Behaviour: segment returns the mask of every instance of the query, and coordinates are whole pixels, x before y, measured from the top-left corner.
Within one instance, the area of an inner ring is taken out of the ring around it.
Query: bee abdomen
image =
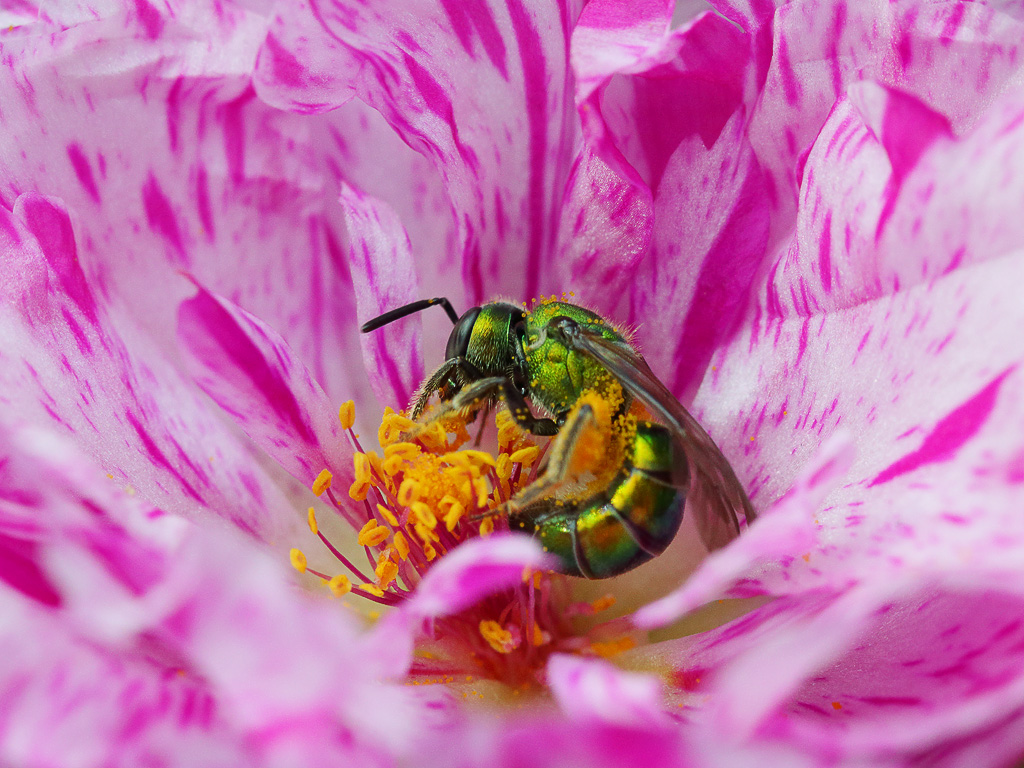
[[[657,425],[649,425],[639,430],[625,470],[619,479],[603,492],[579,504],[563,508],[537,523],[536,532],[546,549],[560,558],[563,572],[590,578],[605,578],[623,573],[661,554],[673,540],[681,522],[689,478],[680,481],[678,475],[686,473],[686,467],[676,467],[666,430]]]

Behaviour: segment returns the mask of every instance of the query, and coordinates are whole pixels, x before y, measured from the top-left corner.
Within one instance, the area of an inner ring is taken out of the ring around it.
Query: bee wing
[[[642,357],[624,343],[607,339],[574,323],[563,325],[560,330],[567,346],[594,358],[622,383],[626,390],[646,407],[671,430],[686,454],[691,470],[691,508],[696,516],[696,526],[705,544],[712,550],[722,547],[739,534],[737,512],[741,511],[749,524],[757,517],[751,502],[729,463],[709,435],[657,378]]]

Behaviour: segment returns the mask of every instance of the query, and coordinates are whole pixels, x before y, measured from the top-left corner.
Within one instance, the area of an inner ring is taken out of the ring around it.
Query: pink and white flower
[[[0,9],[0,339],[0,698],[0,763],[22,766],[292,764],[703,765],[1009,765],[1024,753],[1024,627],[1019,579],[1024,567],[1021,304],[1024,107],[1020,64],[1024,14],[1010,2],[712,1],[715,13],[665,2],[278,2],[18,2]],[[446,294],[460,309],[504,294],[519,300],[569,290],[607,316],[632,325],[652,368],[697,415],[729,457],[762,516],[731,546],[708,557],[685,584],[626,582],[635,627],[652,630],[651,642],[607,660],[557,652],[535,671],[539,689],[514,708],[487,705],[516,696],[499,682],[406,684],[431,623],[520,582],[523,567],[544,564],[530,540],[500,536],[467,542],[433,566],[410,599],[369,627],[359,613],[297,587],[286,553],[304,542],[308,488],[325,466],[343,488],[353,479],[351,443],[335,417],[339,403],[354,398],[360,413],[407,402],[448,332],[439,318],[415,317],[360,339],[358,323],[408,300]],[[665,629],[710,601],[754,597],[744,616]]]

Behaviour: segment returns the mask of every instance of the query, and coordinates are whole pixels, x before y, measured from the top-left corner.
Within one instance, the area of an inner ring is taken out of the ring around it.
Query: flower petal
[[[651,675],[626,672],[605,661],[555,653],[547,663],[547,681],[552,693],[562,710],[571,718],[581,720],[596,720],[620,725],[653,728],[667,725],[670,721],[663,709],[661,682]]]
[[[350,485],[353,478],[350,444],[343,434],[336,410],[328,401],[327,396],[279,335],[255,317],[197,284],[197,295],[179,305],[178,334],[182,348],[190,357],[196,383],[236,420],[249,437],[278,461],[307,488],[324,468],[329,469],[343,488]]]
[[[13,213],[0,207],[6,253],[1,265],[7,298],[0,321],[8,363],[1,368],[6,420],[51,424],[65,432],[146,497],[189,515],[208,507],[250,533],[267,537],[280,534],[294,523],[273,519],[268,509],[285,505],[279,491],[198,395],[130,323],[117,323],[98,302],[80,267],[75,237],[67,211],[59,201],[28,193],[17,198]]]
[[[362,4],[313,0],[278,12],[254,76],[262,98],[283,108],[305,111],[340,105],[349,95],[336,85],[344,81],[365,101],[380,111],[406,142],[436,162],[448,188],[460,231],[456,257],[472,303],[490,298],[498,284],[516,296],[536,296],[553,247],[558,224],[557,211],[575,152],[571,80],[566,61],[569,27],[577,12],[575,4],[479,3],[470,10],[454,2],[418,2],[415,13],[388,3]],[[301,37],[287,30],[295,25],[304,29]]]
[[[385,204],[344,185],[342,189],[341,200],[350,237],[348,256],[353,281],[359,320],[365,321],[424,297],[419,295],[417,278],[413,268],[408,236],[392,210]],[[386,326],[362,338],[363,354],[375,393],[382,405],[408,404],[424,375],[420,350],[419,317]]]
[[[418,586],[406,609],[411,615],[426,618],[452,614],[471,606],[487,595],[522,582],[526,571],[550,569],[554,559],[545,553],[533,538],[516,534],[496,534],[485,538],[472,539],[463,543],[437,563]]]

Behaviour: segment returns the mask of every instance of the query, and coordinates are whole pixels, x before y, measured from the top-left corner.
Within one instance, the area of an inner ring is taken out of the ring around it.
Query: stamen
[[[326,490],[331,487],[333,475],[328,469],[323,469],[314,481],[312,485],[313,492],[316,496],[320,496]]]
[[[339,411],[339,419],[343,430],[350,430],[354,424],[355,414],[355,405],[353,400],[349,400],[341,404]]]
[[[309,527],[311,532],[315,535],[318,533],[318,527],[315,515],[315,509],[311,506],[308,510],[308,514],[307,518]]]
[[[307,569],[307,559],[305,555],[301,550],[294,548],[290,549],[290,561],[292,566],[300,573],[305,573]]]

